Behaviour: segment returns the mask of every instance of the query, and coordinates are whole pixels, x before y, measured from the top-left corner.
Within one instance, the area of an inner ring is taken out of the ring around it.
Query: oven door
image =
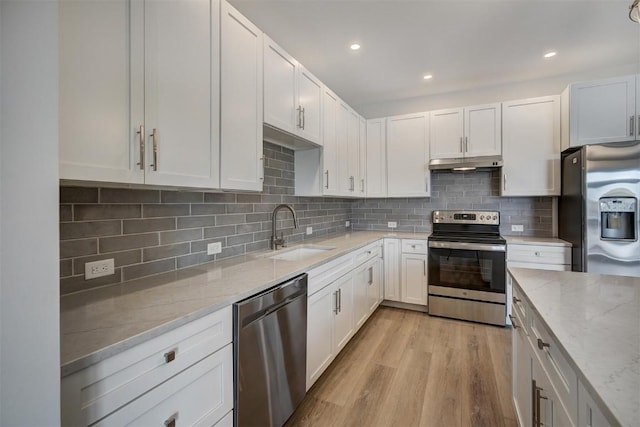
[[[506,254],[504,245],[493,245],[466,243],[430,241],[429,246],[428,279],[429,285],[487,292],[500,293],[505,293],[505,272]]]

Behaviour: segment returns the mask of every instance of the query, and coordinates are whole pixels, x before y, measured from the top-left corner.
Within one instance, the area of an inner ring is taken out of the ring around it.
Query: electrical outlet
[[[114,274],[114,258],[85,263],[85,280],[87,280],[95,278]]]
[[[511,231],[518,232],[523,232],[523,225],[512,225],[511,230]]]
[[[388,224],[388,228],[395,229],[393,228],[397,228],[397,222],[393,221],[389,221]]]
[[[312,227],[306,227],[306,233],[307,235],[311,235],[313,231]]]
[[[347,220],[345,223],[345,227],[348,227],[346,228],[350,227],[351,223],[350,225],[350,221]]]
[[[207,246],[207,255],[219,254],[222,251],[221,246],[221,242],[212,242],[214,243],[209,243]]]

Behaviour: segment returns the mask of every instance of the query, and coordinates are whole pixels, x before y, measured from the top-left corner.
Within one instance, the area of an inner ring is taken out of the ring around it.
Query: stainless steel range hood
[[[430,160],[429,165],[429,170],[451,170],[455,172],[469,172],[477,169],[496,168],[503,166],[503,161],[501,156],[487,156],[485,157],[473,157],[461,158],[439,159]]]

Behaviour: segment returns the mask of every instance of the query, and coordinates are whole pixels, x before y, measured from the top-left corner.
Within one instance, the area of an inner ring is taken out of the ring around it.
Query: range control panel
[[[432,219],[433,223],[448,224],[472,224],[495,225],[500,225],[500,215],[498,211],[465,211],[443,210],[432,212]]]

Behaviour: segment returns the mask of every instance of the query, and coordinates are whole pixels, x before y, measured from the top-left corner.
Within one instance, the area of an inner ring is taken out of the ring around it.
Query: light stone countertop
[[[562,246],[569,247],[572,245],[568,242],[557,238],[541,237],[519,236],[503,236],[506,240],[507,244],[533,245],[552,246]]]
[[[335,247],[335,249],[298,261],[275,260],[265,257],[273,251],[261,251],[124,283],[81,292],[61,297],[61,373],[63,377],[173,329],[287,280],[326,262],[385,237],[424,239],[428,238],[429,233],[391,233],[379,231],[357,231],[330,235],[303,241],[291,246],[312,244]]]
[[[637,426],[640,419],[640,278],[572,272],[509,268],[512,277],[541,319],[546,325],[573,365],[580,379],[596,400],[604,404],[618,423],[624,426]]]

